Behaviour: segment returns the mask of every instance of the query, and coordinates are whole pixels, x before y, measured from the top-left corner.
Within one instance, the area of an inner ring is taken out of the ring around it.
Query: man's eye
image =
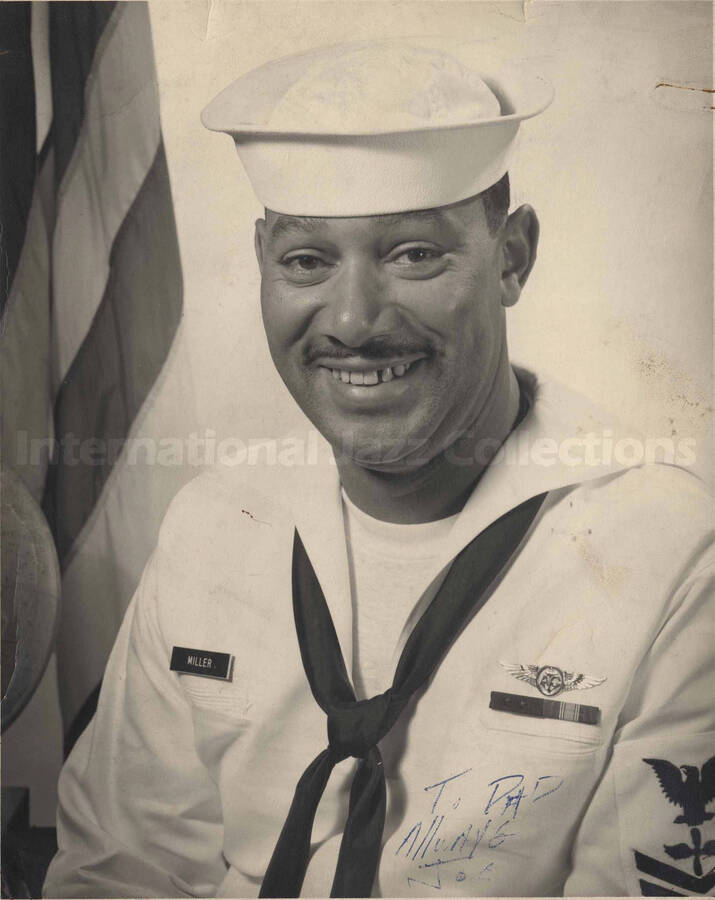
[[[421,262],[434,258],[436,256],[435,252],[424,248],[414,248],[407,251],[405,255],[409,261],[414,263]]]
[[[404,250],[394,256],[392,261],[400,265],[412,265],[429,262],[439,259],[441,255],[438,251],[427,247],[412,247]]]
[[[321,261],[316,257],[308,254],[295,257],[287,261],[296,268],[308,271],[313,271],[319,266]]]
[[[328,268],[329,264],[320,257],[309,253],[299,253],[294,255],[285,257],[280,264],[286,269],[289,276],[297,280],[304,280],[316,277]]]
[[[386,260],[389,265],[394,276],[405,279],[411,279],[424,280],[436,277],[443,273],[448,266],[449,253],[444,248],[416,243],[409,244],[403,243],[392,250]]]

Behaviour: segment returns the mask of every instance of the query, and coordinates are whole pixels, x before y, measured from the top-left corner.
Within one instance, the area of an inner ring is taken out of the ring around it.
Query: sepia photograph
[[[713,4],[700,0],[0,0],[0,537],[2,584],[2,896],[7,898],[292,897],[598,897],[715,895],[715,612],[713,424]]]

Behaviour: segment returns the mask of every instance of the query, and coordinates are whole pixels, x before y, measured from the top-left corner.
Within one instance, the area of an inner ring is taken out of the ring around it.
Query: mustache
[[[414,354],[431,355],[433,351],[431,347],[422,342],[407,338],[402,338],[397,335],[377,336],[356,347],[348,346],[333,338],[327,337],[321,337],[311,342],[306,348],[304,354],[304,364],[310,364],[321,358],[325,359],[344,360],[358,357],[367,360],[376,360],[380,361],[390,357],[397,357]]]

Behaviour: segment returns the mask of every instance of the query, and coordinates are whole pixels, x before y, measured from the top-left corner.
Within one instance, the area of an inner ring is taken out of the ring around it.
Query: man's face
[[[268,213],[257,225],[256,244],[262,275],[261,301],[264,324],[273,361],[296,402],[340,455],[345,454],[359,464],[388,471],[423,464],[448,447],[478,416],[489,396],[505,347],[501,231],[491,235],[480,198],[460,204],[424,212],[353,218],[301,218]]]

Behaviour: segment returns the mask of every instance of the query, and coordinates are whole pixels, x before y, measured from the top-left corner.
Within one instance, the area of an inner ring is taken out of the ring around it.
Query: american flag
[[[87,719],[114,636],[153,542],[155,522],[176,488],[177,473],[159,473],[160,485],[152,483],[156,473],[125,465],[126,440],[137,432],[171,358],[182,313],[182,275],[167,164],[160,123],[158,90],[148,9],[144,2],[62,2],[54,3],[4,3],[0,84],[3,167],[0,216],[0,375],[2,382],[2,465],[12,467],[44,509],[54,536],[62,570],[62,611],[57,644],[60,702],[70,745]],[[151,504],[151,516],[142,516],[142,504]],[[133,552],[121,553],[130,539]]]

